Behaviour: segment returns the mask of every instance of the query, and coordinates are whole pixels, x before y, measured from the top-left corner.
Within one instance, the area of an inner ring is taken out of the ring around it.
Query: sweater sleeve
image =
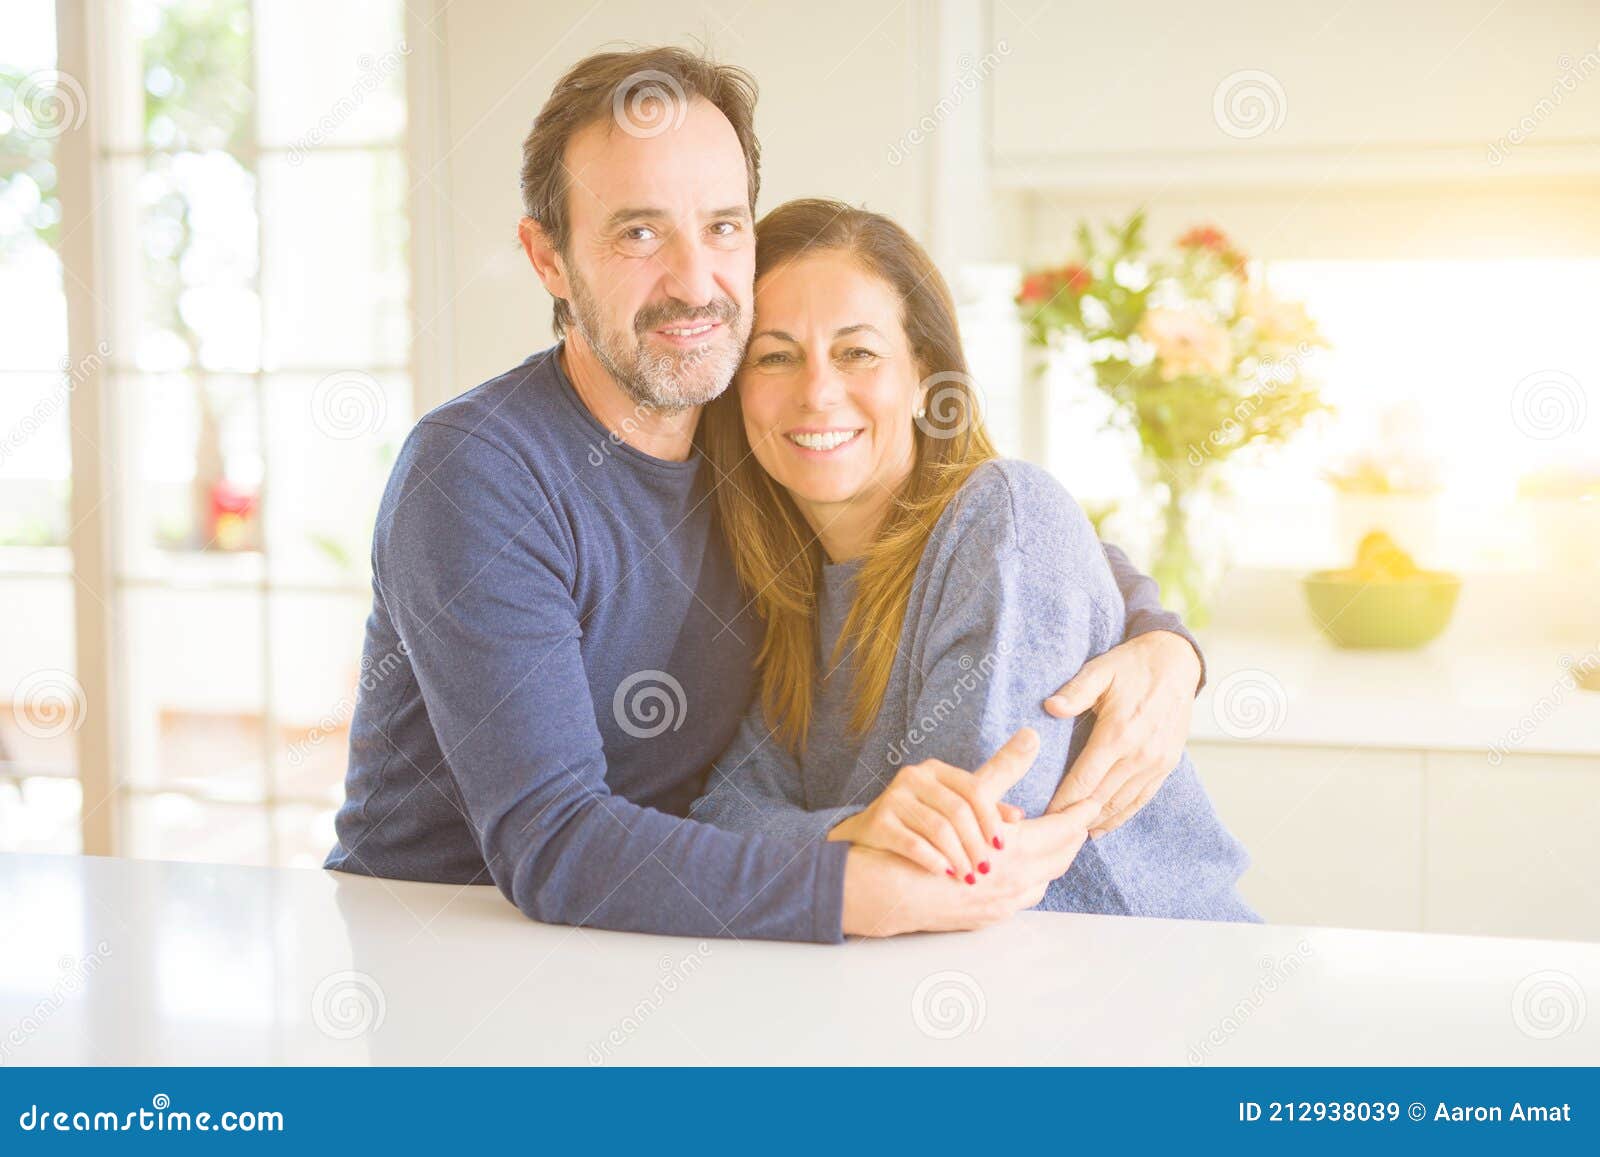
[[[395,471],[404,476],[381,516],[374,547],[375,579],[415,669],[426,710],[495,884],[527,916],[541,921],[690,936],[726,936],[833,942],[840,941],[846,846],[737,834],[633,804],[608,789],[605,756],[579,644],[582,629],[570,586],[574,560],[533,474],[496,446],[472,434],[423,422],[408,442]]]
[[[796,758],[782,743],[774,730],[768,727],[758,698],[753,699],[733,740],[712,769],[704,794],[691,806],[690,814],[695,818],[732,831],[759,832],[790,839],[823,842],[834,825],[862,810],[870,799],[851,805],[807,810],[802,770]]]
[[[1093,656],[1122,640],[1124,609],[1109,567],[1086,517],[1062,487],[1042,471],[1015,463],[988,465],[970,480],[930,544],[938,574],[926,592],[915,649],[916,666],[922,673],[901,750],[907,763],[934,757],[961,768],[977,768],[1020,727],[1031,726],[1041,735],[1041,750],[1030,771],[1006,798],[1033,816],[1041,815],[1093,720],[1087,716],[1062,721],[1043,712],[1042,701]]]
[[[1201,667],[1201,674],[1195,693],[1205,686],[1206,678],[1205,658],[1198,642],[1186,627],[1179,615],[1164,608],[1160,602],[1159,587],[1154,579],[1140,571],[1120,548],[1110,543],[1103,543],[1104,554],[1126,607],[1126,622],[1124,642],[1154,631],[1167,631],[1178,635],[1187,641],[1194,650]]]

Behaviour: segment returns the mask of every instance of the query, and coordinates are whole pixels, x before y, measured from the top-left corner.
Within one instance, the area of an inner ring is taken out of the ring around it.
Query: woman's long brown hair
[[[947,285],[929,256],[905,230],[886,217],[827,199],[791,200],[767,214],[757,225],[756,282],[776,268],[817,252],[846,252],[892,288],[902,303],[902,323],[926,391],[926,416],[915,422],[915,461],[858,573],[854,598],[831,660],[832,667],[853,651],[852,727],[858,735],[869,729],[882,706],[917,568],[933,527],[974,468],[996,455],[984,429],[961,343],[954,302]],[[720,525],[741,582],[765,625],[765,639],[758,657],[761,701],[768,723],[792,752],[805,747],[818,659],[817,595],[824,556],[820,541],[784,489],[754,460],[734,387],[708,406],[698,430],[699,448],[712,467]]]

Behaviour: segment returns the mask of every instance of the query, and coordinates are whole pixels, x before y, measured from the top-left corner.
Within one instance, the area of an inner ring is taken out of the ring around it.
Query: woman
[[[997,457],[980,423],[949,292],[932,262],[909,235],[887,218],[831,201],[801,199],[770,212],[757,226],[756,315],[748,351],[733,388],[710,406],[701,426],[701,449],[714,468],[719,516],[739,573],[765,624],[759,694],[692,814],[721,826],[841,839],[894,852],[970,887],[1003,865],[1006,812],[960,769],[977,767],[1021,727],[1037,729],[1040,754],[1004,800],[1032,816],[1041,814],[1092,724],[1089,719],[1056,720],[1040,708],[1063,670],[1074,670],[1122,640],[1124,608],[1101,547],[1074,499],[1042,469]],[[1129,823],[1081,848],[1067,873],[1049,885],[1039,906],[1044,909],[1236,920],[1256,919],[1233,890],[1248,858],[1220,824],[1187,758]],[[1040,637],[1038,624],[1071,624]]]

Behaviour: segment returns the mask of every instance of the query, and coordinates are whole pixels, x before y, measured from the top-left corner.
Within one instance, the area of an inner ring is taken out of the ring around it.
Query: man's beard
[[[672,301],[646,307],[634,316],[632,334],[607,328],[600,306],[584,281],[568,269],[573,293],[571,304],[575,325],[610,378],[639,405],[665,413],[676,413],[707,404],[725,391],[740,365],[751,324],[732,300],[721,296],[705,307],[694,309]],[[645,335],[667,324],[692,325],[706,320],[722,323],[708,341],[688,349],[653,352],[645,344]]]

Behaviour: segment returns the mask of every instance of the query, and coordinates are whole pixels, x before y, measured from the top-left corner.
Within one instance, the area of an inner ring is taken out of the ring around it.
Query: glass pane
[[[272,376],[264,384],[269,444],[271,448],[269,491],[263,510],[272,578],[278,582],[348,585],[362,590],[368,583],[373,522],[390,468],[411,423],[408,385],[403,377],[349,370],[319,377]],[[327,502],[328,495],[339,495],[338,502]]]
[[[71,382],[67,375],[0,374],[0,551],[8,568],[27,566],[27,557],[10,552],[10,548],[65,547],[69,523],[70,478],[69,409]]]
[[[191,150],[236,149],[246,143],[253,107],[249,0],[141,0],[132,7],[133,33],[142,48],[140,77],[144,100],[144,146],[161,150]]]
[[[37,777],[20,779],[0,774],[0,851],[33,853],[74,854],[81,851],[81,836],[78,814],[81,803],[81,791],[76,780]]]
[[[7,610],[0,618],[0,783],[8,777],[30,774],[70,776],[76,773],[75,736],[90,709],[74,676],[75,664],[72,604],[73,583],[66,573],[67,560],[63,552],[52,560],[56,574],[11,573],[0,577],[0,601]],[[42,569],[46,564],[37,561],[32,569]]]
[[[110,220],[106,229],[114,250],[109,272],[113,296],[120,308],[114,312],[112,342],[118,364],[163,373],[196,367],[217,371],[251,371],[259,366],[260,310],[256,287],[258,267],[255,175],[228,153],[214,152],[125,159],[107,163]]]
[[[263,596],[255,590],[134,588],[123,592],[120,602],[126,677],[122,680],[127,698],[126,765],[130,782],[144,787],[180,787],[230,799],[261,799],[265,793]]]
[[[410,48],[402,41],[400,5],[331,5],[322,0],[275,0],[256,6],[256,51],[260,80],[260,132],[263,145],[288,149],[293,157],[321,147],[397,141],[405,129],[404,67]]]
[[[336,803],[340,797],[348,752],[349,726],[361,684],[394,676],[393,665],[372,672],[361,668],[362,638],[371,600],[364,596],[280,593],[272,595],[270,628],[272,641],[272,687],[280,731],[277,754],[278,793],[296,799],[322,798]]]
[[[120,378],[116,381],[117,423],[121,435],[123,483],[119,493],[123,531],[123,566],[125,573],[146,578],[179,575],[184,581],[253,582],[260,577],[260,500],[263,470],[255,383],[249,378],[167,376]]]
[[[266,810],[260,807],[210,803],[178,794],[132,795],[125,804],[125,854],[133,858],[259,865],[271,864],[270,833]]]
[[[404,365],[408,347],[407,301],[408,291],[405,169],[399,151],[314,154],[295,165],[286,156],[265,156],[261,162],[261,207],[263,230],[262,280],[264,346],[262,363],[269,368],[317,367],[326,369]]]

